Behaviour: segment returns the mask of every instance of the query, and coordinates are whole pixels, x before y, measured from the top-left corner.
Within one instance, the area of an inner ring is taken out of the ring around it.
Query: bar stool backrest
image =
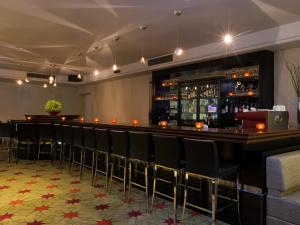
[[[73,144],[72,143],[72,127],[69,125],[63,125],[63,132],[64,144],[69,145]]]
[[[105,129],[95,128],[95,133],[96,145],[96,149],[103,152],[110,152],[111,146],[111,138],[108,129]]]
[[[112,143],[111,152],[112,154],[121,156],[126,157],[128,157],[129,151],[129,143],[128,132],[126,131],[122,131],[112,130],[110,131]]]
[[[130,148],[129,151],[130,158],[135,159],[141,160],[142,161],[149,162],[151,161],[151,157],[153,150],[152,137],[150,133],[142,132],[129,131]]]
[[[83,132],[84,146],[85,148],[94,149],[96,148],[95,135],[95,131],[93,127],[83,127]]]
[[[211,177],[216,177],[218,176],[219,166],[219,159],[217,147],[215,142],[210,140],[202,140],[188,139],[184,139],[183,141],[185,150],[186,166],[186,171],[191,173],[200,174],[204,176]]]
[[[183,155],[182,153],[182,149],[180,145],[179,139],[175,136],[157,135],[153,135],[153,139],[155,154],[155,162],[156,164],[170,168],[179,168],[181,167],[180,163]]]
[[[53,126],[51,123],[39,123],[38,126],[38,135],[39,139],[53,139],[54,135]]]
[[[19,123],[16,125],[17,137],[19,141],[24,141],[28,140],[35,141],[37,140],[37,133],[36,124],[32,123]]]
[[[54,124],[54,130],[55,136],[54,134],[55,140],[56,142],[60,142],[62,143],[64,138],[63,135],[63,126],[60,124]]]
[[[73,146],[83,146],[83,141],[82,128],[79,126],[72,126],[72,142]]]
[[[10,123],[0,123],[0,137],[3,138],[1,137],[6,138],[10,138],[12,135],[12,127]]]

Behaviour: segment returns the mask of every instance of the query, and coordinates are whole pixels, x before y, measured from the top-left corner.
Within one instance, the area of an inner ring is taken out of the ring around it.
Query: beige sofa
[[[271,156],[267,158],[266,166],[268,194],[267,199],[267,225],[300,225],[300,150],[295,151],[277,155]]]

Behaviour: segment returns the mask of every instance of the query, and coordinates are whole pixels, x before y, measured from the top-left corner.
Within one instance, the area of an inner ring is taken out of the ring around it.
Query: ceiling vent
[[[152,58],[148,60],[148,66],[152,66],[162,64],[164,63],[173,62],[173,54],[169,54],[171,55],[166,55],[154,58]]]
[[[50,76],[50,75],[38,73],[27,73],[27,78],[34,79],[43,79],[48,80]]]

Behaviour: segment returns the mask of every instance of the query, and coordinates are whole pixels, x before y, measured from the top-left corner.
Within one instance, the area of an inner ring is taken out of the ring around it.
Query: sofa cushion
[[[268,189],[270,189],[281,192],[291,192],[300,189],[300,151],[295,151],[268,157],[266,163],[267,181],[267,185]]]
[[[281,197],[279,197],[268,195],[267,200],[267,215],[273,217],[277,218],[286,222],[299,225],[300,223],[300,191],[296,191],[291,194]]]

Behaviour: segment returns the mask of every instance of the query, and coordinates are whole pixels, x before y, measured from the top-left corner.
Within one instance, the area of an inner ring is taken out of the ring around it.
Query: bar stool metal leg
[[[112,186],[113,172],[114,167],[113,169],[114,165],[113,162],[111,162],[110,175],[109,191],[110,194],[111,192]],[[113,158],[112,160],[114,160]]]
[[[131,187],[132,183],[131,185],[132,179],[132,163],[133,162],[129,161],[129,172],[128,177],[129,175],[128,188],[128,199],[130,199]]]
[[[173,186],[174,192],[173,207],[173,211],[174,223],[172,224],[176,225],[177,223],[177,192],[178,176],[178,171],[176,170],[174,170],[174,182]]]
[[[239,225],[241,225],[241,221],[240,210],[240,187],[239,176],[239,172],[237,172],[236,183],[236,193],[237,191],[236,195],[237,193],[236,199],[237,197],[237,209],[238,215]]]
[[[108,185],[109,171],[109,155],[110,154],[106,153],[106,175],[105,173],[106,177],[106,189],[108,192]]]
[[[184,216],[186,207],[187,199],[187,194],[188,190],[187,192],[188,186],[188,178],[189,176],[187,172],[185,175],[185,179],[184,194],[184,199],[183,206],[182,217],[182,221],[184,220]]]
[[[147,211],[149,211],[149,191],[148,176],[148,162],[145,167],[145,184],[146,192],[147,206]]]
[[[211,197],[212,203],[212,214],[211,225],[216,225],[216,219],[217,205],[217,201],[218,187],[219,179],[213,179],[211,180],[212,188],[212,193]]]
[[[123,188],[125,200],[126,202],[126,182],[127,178],[126,180],[127,174],[127,159],[124,159],[124,165],[123,180]]]
[[[153,191],[152,196],[151,207],[151,211],[152,213],[154,202],[154,201],[156,190],[157,174],[157,167],[158,166],[154,165],[153,180]]]

